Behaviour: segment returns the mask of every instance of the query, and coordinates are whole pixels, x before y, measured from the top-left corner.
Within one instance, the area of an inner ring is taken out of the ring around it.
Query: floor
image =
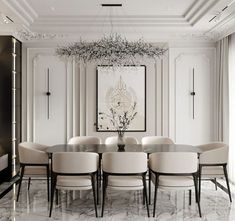
[[[157,209],[155,218],[147,218],[147,214],[145,206],[142,205],[142,192],[108,192],[108,195],[104,214],[104,218],[97,218],[101,221],[121,221],[132,220],[136,221],[143,220],[154,221],[152,220],[166,221],[181,220],[228,221],[235,221],[235,197],[233,196],[234,203],[230,204],[228,197],[228,195],[218,188],[217,192],[214,185],[210,182],[203,182],[201,205],[203,217],[199,219],[197,207],[195,203],[195,198],[193,197],[191,206],[188,205],[188,191],[168,192],[160,191],[158,195]],[[6,221],[10,220],[15,221],[52,221],[56,220],[71,221],[97,220],[95,216],[92,196],[91,192],[73,193],[62,192],[60,195],[60,201],[59,205],[55,205],[51,218],[48,217],[49,211],[49,205],[47,201],[46,188],[46,182],[41,180],[32,180],[29,192],[27,192],[27,183],[26,181],[22,183],[22,191],[20,197],[19,202],[15,201],[16,197],[15,194],[17,189],[16,187],[0,200],[0,221]],[[150,205],[150,212],[152,217],[153,205]],[[99,210],[100,215],[100,206],[98,206]]]

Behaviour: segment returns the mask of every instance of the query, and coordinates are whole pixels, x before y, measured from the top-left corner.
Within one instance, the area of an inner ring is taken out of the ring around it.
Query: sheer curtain
[[[229,43],[229,177],[231,181],[235,184],[235,33],[230,36]]]
[[[226,37],[221,40],[217,42],[217,58],[216,62],[217,66],[216,81],[216,91],[215,89],[216,97],[216,136],[218,141],[221,141],[227,143],[229,142],[229,96],[228,83],[229,85],[228,78],[228,69],[229,63],[228,59],[229,51],[229,41],[228,37]]]

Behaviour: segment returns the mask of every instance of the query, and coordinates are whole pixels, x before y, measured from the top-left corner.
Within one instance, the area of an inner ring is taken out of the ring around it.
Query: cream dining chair
[[[197,153],[181,152],[163,152],[159,153],[153,153],[149,155],[149,165],[150,169],[154,176],[152,176],[152,180],[155,185],[154,202],[153,217],[155,217],[156,206],[157,196],[157,189],[168,190],[190,190],[195,189],[195,195],[196,201],[198,205],[199,216],[201,217],[201,211],[198,191],[197,182],[198,162]]]
[[[94,136],[76,136],[71,138],[70,138],[68,142],[68,144],[74,145],[78,144],[76,145],[94,145],[92,144],[96,145],[101,144],[101,138]],[[99,188],[101,184],[100,183],[101,181],[101,170],[100,172],[101,164],[101,159],[99,159],[99,176],[97,178],[100,182],[98,182],[97,183],[97,203],[99,203]],[[58,190],[56,193],[57,201],[58,203]]]
[[[31,176],[32,177],[47,177],[47,188],[48,202],[49,200],[49,159],[48,154],[44,151],[46,150],[48,146],[36,143],[30,142],[23,142],[18,145],[19,156],[20,168],[20,178],[17,197],[17,202],[19,198],[23,177],[28,177],[28,191],[30,187]]]
[[[82,144],[80,145],[85,144],[101,144],[101,139],[99,137],[93,136],[75,136],[77,137],[73,137],[69,139],[68,144]]]
[[[173,140],[168,137],[160,136],[145,136],[147,137],[143,137],[141,141],[142,145],[146,145],[163,144],[174,144]],[[149,180],[148,184],[149,184],[148,188],[149,192],[149,204],[151,204],[151,174],[149,171],[149,177],[148,181]],[[190,194],[191,196],[191,191]]]
[[[142,145],[155,144],[174,144],[173,139],[172,141],[169,137],[157,136],[145,136],[147,137],[143,137],[141,141]]]
[[[134,191],[139,190],[143,190],[146,202],[147,212],[149,218],[149,210],[147,196],[146,184],[147,162],[147,154],[142,152],[107,152],[103,153],[102,157],[103,183],[103,195],[102,208],[101,217],[103,217],[104,212],[105,198],[107,189],[112,190],[124,191],[128,190],[132,190]]]
[[[93,194],[94,199],[95,213],[96,217],[98,217],[95,188],[95,177],[98,176],[98,170],[99,156],[97,153],[85,152],[62,152],[60,153],[54,153],[52,156],[52,177],[51,200],[49,217],[51,217],[52,213],[54,195],[55,189],[62,190],[86,190],[93,189]]]
[[[231,203],[232,201],[231,193],[230,189],[228,175],[227,171],[228,153],[228,145],[224,143],[220,142],[215,142],[197,146],[203,152],[200,154],[199,163],[199,198],[200,200],[201,192],[201,180],[204,179],[208,179],[214,182],[216,186],[216,190],[217,188],[217,183],[216,179],[219,178],[225,178],[227,186],[227,190],[229,197]]]
[[[110,145],[119,143],[118,142],[118,137],[116,136],[109,136],[111,137],[107,137],[105,140],[105,144]],[[124,136],[124,140],[125,144],[138,144],[138,141],[135,137],[131,136]]]

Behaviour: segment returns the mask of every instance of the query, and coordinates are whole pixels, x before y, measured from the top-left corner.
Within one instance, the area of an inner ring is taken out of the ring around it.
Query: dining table
[[[141,144],[126,144],[123,152],[144,152],[148,154],[149,154],[157,152],[194,152],[200,154],[202,151],[199,147],[190,145],[182,144],[149,144],[145,145]],[[92,152],[97,153],[101,155],[106,152],[116,152],[120,151],[116,144],[109,145],[105,144],[59,144],[48,147],[45,151],[50,155],[57,152]]]
[[[56,144],[58,145],[54,145],[47,148],[46,151],[51,159],[52,161],[52,157],[53,153],[64,152],[91,152],[98,153],[100,161],[99,166],[99,176],[101,181],[101,164],[102,154],[106,152],[144,152],[148,154],[148,155],[152,153],[159,152],[190,152],[197,153],[198,155],[203,152],[202,151],[199,147],[191,145],[183,144],[144,144],[146,145],[140,144],[125,144],[124,150],[120,151],[118,150],[120,150],[117,145],[118,144],[108,144],[110,145],[104,144]],[[99,200],[99,195],[97,190],[97,201]],[[98,190],[98,185],[99,185],[97,181],[97,188]],[[52,168],[52,164],[51,162],[51,166]],[[149,199],[150,201],[150,196]]]

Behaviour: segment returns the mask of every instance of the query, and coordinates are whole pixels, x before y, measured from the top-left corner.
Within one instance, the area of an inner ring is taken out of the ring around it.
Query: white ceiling
[[[116,32],[125,33],[126,36],[131,38],[143,36],[152,41],[164,40],[168,38],[189,38],[209,40],[211,39],[215,40],[235,29],[235,3],[221,14],[218,19],[208,22],[212,17],[222,11],[225,6],[229,4],[232,0],[39,0],[0,0],[0,13],[8,16],[15,22],[7,24],[0,22],[0,33],[9,32],[15,32],[21,30],[25,30],[28,32],[33,32],[34,36],[41,38],[59,38],[66,39],[83,37],[92,39],[111,31]],[[121,3],[123,7],[108,8],[101,7],[101,3]]]

